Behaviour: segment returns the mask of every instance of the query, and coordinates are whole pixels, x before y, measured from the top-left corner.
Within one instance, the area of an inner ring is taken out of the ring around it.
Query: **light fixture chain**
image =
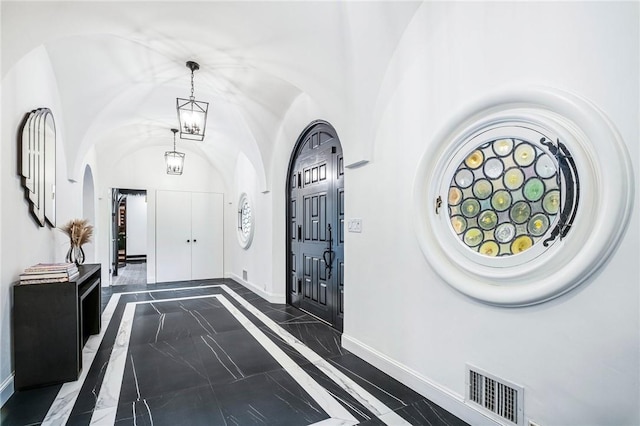
[[[194,96],[194,73],[192,68],[191,73],[191,95],[190,99],[193,101],[195,99]]]

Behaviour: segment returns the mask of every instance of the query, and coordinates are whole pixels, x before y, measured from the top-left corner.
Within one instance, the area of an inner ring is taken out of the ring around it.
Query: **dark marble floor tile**
[[[301,366],[313,379],[317,383],[326,390],[337,400],[360,422],[370,420],[376,418],[376,414],[368,409],[348,392],[321,371],[313,364],[308,363]]]
[[[154,314],[159,316],[158,311],[162,313],[177,312],[184,312],[188,310],[184,306],[203,308],[219,308],[226,311],[222,306],[215,298],[197,299],[174,302],[163,302],[164,299],[179,297],[185,297],[184,293],[179,295],[173,291],[164,292],[131,294],[126,294],[120,295],[120,299],[114,313],[110,324],[106,332],[99,350],[111,350],[116,337],[124,310],[127,303],[151,300],[158,300],[158,303],[142,304],[136,306],[136,318],[141,316],[138,312],[140,309],[142,316]],[[155,341],[155,334],[157,330],[158,322],[156,322],[155,327],[153,331],[154,339],[146,339],[149,341]],[[214,290],[213,291],[218,292],[221,290]]]
[[[227,425],[243,425],[266,424],[285,426],[289,425],[296,426],[313,424],[329,417],[311,397],[284,370],[278,370],[267,373],[253,376],[229,384],[213,387]]]
[[[215,298],[213,300],[220,305],[213,307],[198,309],[198,306],[185,303],[185,308],[188,309],[187,313],[196,321],[202,330],[211,330],[217,334],[244,328],[242,325],[234,315]]]
[[[230,288],[237,294],[244,299],[251,302],[252,301],[259,301],[264,300],[263,298],[249,289],[241,287],[237,287],[227,286]]]
[[[303,365],[309,363],[310,361],[299,353],[299,352],[292,347],[276,333],[264,325],[260,330],[268,337],[288,356],[298,365]]]
[[[193,340],[210,383],[215,384],[228,383],[254,375],[281,368],[280,364],[272,357],[248,331],[243,329],[212,335],[204,335],[194,338]]]
[[[340,371],[349,377],[382,402],[387,406],[393,410],[404,407],[420,400],[424,399],[424,397],[376,368],[351,353],[347,353],[344,355],[331,358],[327,360]]]
[[[225,284],[283,328],[412,424],[421,425],[464,425],[460,420],[340,347],[340,334],[311,316],[291,306],[270,303],[240,284],[228,279],[209,280],[102,288],[103,310],[111,295],[120,292],[141,291],[145,293],[122,295],[97,356],[67,424],[88,425],[126,302],[158,300],[158,303],[138,305],[124,373],[116,423],[120,425],[205,424],[230,426],[255,424],[296,425],[312,424],[329,417],[216,298],[206,298],[161,302],[166,299],[204,295],[221,294],[289,356],[349,409],[362,424],[379,426],[383,423],[290,346],[220,287],[205,287],[211,285]],[[17,393],[2,407],[2,426],[40,424],[60,387],[53,387]],[[140,340],[155,342],[156,332],[159,336],[158,343],[137,344]],[[162,313],[165,325],[157,332]],[[164,288],[170,291],[148,292]]]
[[[92,414],[92,412],[88,412],[90,413],[87,413],[75,415],[70,416],[66,424],[66,426],[85,426],[89,425],[91,420]]]
[[[111,355],[111,350],[99,350],[96,354],[91,366],[84,366],[84,368],[89,368],[86,378],[72,411],[71,415],[74,416],[92,412],[94,408],[104,377],[105,372]]]
[[[102,328],[107,327],[105,331],[104,335],[99,347],[99,350],[111,350],[115,341],[118,331],[125,306],[121,301],[116,307],[112,315],[111,320],[109,324],[102,322],[101,326]]]
[[[59,390],[62,385],[57,385],[21,391],[16,391],[2,407],[0,411],[0,424],[3,426],[20,426],[36,424],[40,424],[46,415]]]
[[[129,346],[120,396],[120,402],[130,402],[139,399],[149,398],[169,392],[208,384],[208,380],[196,349],[191,337],[173,341],[164,341],[156,343]]]
[[[316,323],[320,323],[317,320],[305,313],[293,307],[284,305],[263,305],[265,306],[256,305],[269,318],[280,324],[287,323],[291,324]]]
[[[200,296],[214,294],[227,294],[219,287],[209,287],[209,285],[217,285],[215,284],[210,284],[206,286],[195,286],[198,288],[184,289],[176,289],[175,292],[176,297],[183,297]],[[194,299],[191,301],[195,301],[200,299]]]
[[[410,423],[415,426],[468,426],[468,424],[432,402],[425,399],[423,399],[405,407],[394,411]]]
[[[286,323],[279,324],[292,335],[298,339],[315,352],[322,357],[332,357],[342,355],[346,352],[341,348],[341,333],[334,329],[324,324],[318,322]]]
[[[153,398],[135,401],[119,405],[116,417],[116,425],[159,426],[191,425],[190,426],[225,425],[215,394],[209,385],[167,393]]]
[[[278,304],[273,304],[269,302],[265,299],[261,297],[262,298],[256,299],[252,299],[252,304],[257,307],[268,309],[272,309],[283,306],[287,306],[286,305]],[[231,289],[235,292],[239,294],[241,293],[246,294],[246,288],[245,290],[235,289]]]
[[[127,303],[141,301],[148,299],[148,293],[141,294],[121,295],[120,294],[118,303],[115,308],[109,324],[102,322],[102,327],[107,327],[99,348],[99,350],[111,350],[115,341],[120,325],[123,314]]]
[[[191,311],[187,312],[175,312],[164,314],[135,316],[132,327],[130,341],[131,345],[177,340],[192,336],[196,336],[204,334],[215,334],[217,331],[212,322],[200,313],[205,311]]]
[[[378,418],[373,418],[370,420],[363,421],[358,423],[358,426],[383,426],[388,424],[382,421]]]

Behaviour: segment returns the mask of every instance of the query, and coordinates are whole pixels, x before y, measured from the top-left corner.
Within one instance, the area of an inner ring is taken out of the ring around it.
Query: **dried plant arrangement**
[[[93,226],[89,224],[88,219],[73,219],[60,228],[58,228],[70,238],[70,247],[67,253],[66,260],[68,262],[73,262],[77,264],[83,264],[85,256],[81,246],[91,241],[93,233]]]
[[[91,238],[93,234],[93,226],[89,224],[88,219],[73,219],[60,228],[63,232],[69,236],[70,240],[71,246],[79,247],[91,241]]]

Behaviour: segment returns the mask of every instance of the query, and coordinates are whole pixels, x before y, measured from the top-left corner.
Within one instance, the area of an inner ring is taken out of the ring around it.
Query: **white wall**
[[[160,190],[227,193],[227,189],[220,173],[207,161],[202,156],[186,147],[179,148],[186,154],[183,174],[175,176],[166,174],[166,168],[164,160],[164,152],[168,150],[166,146],[151,146],[136,151],[113,164],[105,161],[98,162],[98,166],[103,173],[102,184],[99,191],[99,220],[101,229],[105,230],[99,240],[99,255],[102,265],[103,285],[109,285],[109,272],[110,262],[109,258],[110,240],[108,230],[110,226],[111,208],[111,195],[110,188],[119,188],[142,189],[147,191],[146,243],[147,265],[147,283],[155,283],[155,191]],[[109,157],[99,155],[99,160]]]
[[[146,196],[140,196],[128,195],[126,199],[126,250],[127,256],[143,255],[147,254],[147,201]]]
[[[467,419],[475,417],[460,404],[465,391],[465,363],[469,363],[525,387],[525,416],[543,425],[639,424],[639,338],[638,208],[634,210],[628,231],[612,260],[585,284],[558,299],[533,307],[509,309],[486,306],[455,291],[430,268],[418,246],[414,228],[413,189],[419,160],[445,121],[468,103],[505,85],[545,85],[575,92],[590,99],[608,115],[623,136],[632,159],[638,159],[638,47],[638,4],[505,2],[489,3],[423,3],[398,48],[382,91],[393,91],[378,127],[372,164],[345,172],[346,215],[363,219],[363,233],[346,235],[345,334],[342,339],[352,349]]]
[[[83,250],[85,254],[85,263],[95,263],[96,259],[95,250],[95,241],[97,229],[95,225],[96,225],[95,207],[96,201],[94,179],[91,167],[87,165],[84,173],[82,187],[83,185],[82,202],[82,217],[88,220],[91,225],[94,226],[94,234],[90,242],[83,246]]]
[[[226,275],[246,285],[268,300],[275,303],[285,303],[285,295],[283,291],[274,292],[271,279],[273,262],[271,255],[272,229],[271,225],[272,217],[271,205],[272,201],[271,194],[261,192],[259,177],[249,159],[241,154],[238,159],[235,169],[235,183],[232,197],[226,200],[225,207],[225,217],[229,219],[225,228],[225,267]],[[244,249],[240,246],[237,235],[238,211],[238,201],[242,193],[246,193],[251,203],[254,220],[254,235],[250,246]],[[247,281],[243,280],[243,271],[247,272]]]
[[[274,294],[286,294],[286,257],[287,246],[285,226],[289,226],[286,216],[286,202],[287,176],[290,158],[298,138],[308,125],[315,120],[324,119],[333,125],[336,130],[344,148],[344,144],[340,127],[336,128],[337,111],[328,111],[324,109],[307,94],[302,94],[293,102],[284,119],[275,142],[274,155],[269,172],[271,176],[272,185],[270,194],[271,198],[271,221],[270,225],[272,237],[270,248],[272,256],[272,275],[270,292]]]
[[[56,194],[57,201],[56,212],[58,227],[71,219],[80,217],[82,210],[82,186],[67,180],[64,150],[66,145],[63,118],[55,76],[44,48],[37,48],[11,68],[2,80],[2,162],[0,175],[2,207],[1,227],[2,233],[0,269],[0,382],[2,402],[12,391],[11,377],[13,369],[11,338],[12,285],[24,268],[39,262],[64,262],[69,240],[63,233],[48,226],[40,227],[31,217],[17,169],[17,140],[18,128],[25,114],[36,108],[49,107],[52,111],[56,124],[57,145]]]

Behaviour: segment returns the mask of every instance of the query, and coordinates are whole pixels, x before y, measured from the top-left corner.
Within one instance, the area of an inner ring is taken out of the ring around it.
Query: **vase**
[[[72,262],[78,265],[83,264],[85,259],[85,255],[83,250],[81,246],[71,246],[68,251],[66,255],[66,262],[70,263]]]

